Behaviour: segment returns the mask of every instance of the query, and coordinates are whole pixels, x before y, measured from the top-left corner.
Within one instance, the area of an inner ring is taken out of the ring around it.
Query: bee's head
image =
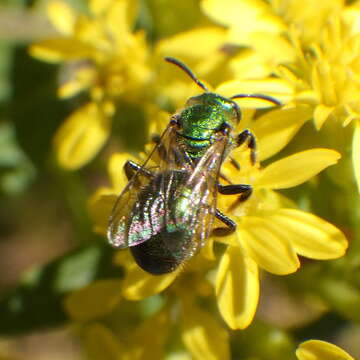
[[[187,108],[183,110],[180,116],[184,119],[192,120],[192,122],[204,123],[205,121],[208,125],[212,125],[211,129],[213,130],[225,127],[235,127],[241,120],[241,109],[233,99],[240,98],[251,98],[262,99],[278,105],[280,105],[279,101],[269,96],[261,94],[238,94],[228,98],[223,97],[215,93],[211,93],[205,84],[197,78],[195,74],[184,64],[178,60],[170,57],[165,57],[165,60],[179,67],[192,78],[195,83],[205,91],[203,94],[192,97],[186,103]]]
[[[221,119],[229,124],[229,125],[234,126],[238,124],[241,119],[241,111],[237,103],[232,100],[217,94],[209,92],[205,92],[205,93],[189,98],[186,104],[187,107],[192,107],[198,105],[209,108],[214,117]]]

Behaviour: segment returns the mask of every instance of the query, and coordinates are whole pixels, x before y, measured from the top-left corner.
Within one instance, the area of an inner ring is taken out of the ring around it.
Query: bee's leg
[[[218,184],[218,189],[219,193],[226,195],[232,195],[239,194],[238,202],[243,202],[247,200],[251,195],[253,190],[251,185],[239,184],[226,185],[222,185]]]
[[[159,156],[162,160],[167,161],[168,157],[167,151],[165,147],[161,142],[161,137],[157,134],[153,135],[152,135],[151,139],[154,144],[155,142],[157,149],[157,153],[158,151]]]
[[[241,169],[240,165],[238,161],[231,157],[230,158],[230,163],[233,165],[235,169],[239,171]]]
[[[228,195],[233,195],[238,194],[240,195],[235,203],[243,202],[247,200],[251,195],[253,190],[251,185],[240,184],[234,185],[222,185],[218,184],[218,190],[221,194]],[[227,226],[226,228],[217,228],[213,230],[213,234],[219,236],[223,236],[228,235],[235,231],[236,227],[236,223],[217,209],[216,208],[215,216]]]
[[[227,227],[221,227],[213,229],[213,231],[212,233],[217,236],[225,236],[230,234],[234,232],[236,228],[236,223],[224,214],[217,209],[216,209],[215,213],[215,217],[224,223]]]
[[[153,177],[153,173],[150,171],[144,168],[143,168],[138,164],[130,160],[128,160],[125,164],[123,168],[126,176],[128,179],[129,180],[132,178],[135,173],[139,171],[144,175],[148,177]]]
[[[246,129],[237,135],[237,146],[239,146],[247,142],[247,146],[249,147],[250,151],[250,158],[252,165],[254,165],[256,161],[256,141],[255,137],[251,131],[247,129]]]
[[[168,163],[175,162],[180,168],[184,159],[189,165],[193,166],[193,162],[189,156],[186,152],[182,153],[181,156],[175,156],[179,153],[173,152],[174,159],[170,159],[168,155],[168,153],[164,145],[161,143],[159,135],[153,135],[152,137],[152,141],[156,144],[157,148],[157,151],[159,155],[162,160]]]
[[[151,137],[151,141],[157,145],[160,144],[160,140],[161,138],[159,134],[153,134]]]

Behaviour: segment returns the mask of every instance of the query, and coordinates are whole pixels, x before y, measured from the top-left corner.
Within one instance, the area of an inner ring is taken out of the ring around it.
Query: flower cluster
[[[211,236],[202,250],[181,269],[166,275],[153,276],[140,269],[127,251],[117,252],[114,262],[123,268],[124,276],[120,279],[101,280],[67,296],[65,306],[72,319],[83,324],[82,332],[89,351],[96,358],[161,359],[170,351],[180,358],[187,359],[189,354],[195,359],[231,359],[231,346],[229,333],[222,321],[232,330],[246,329],[253,321],[259,302],[261,270],[277,275],[291,274],[297,271],[306,258],[319,260],[336,259],[344,255],[348,245],[345,235],[338,227],[306,210],[312,210],[309,197],[287,197],[282,190],[292,188],[310,181],[313,187],[322,182],[318,174],[325,169],[327,182],[332,181],[348,196],[353,197],[355,180],[360,188],[359,47],[359,1],[347,5],[342,1],[329,0],[316,5],[313,1],[259,0],[201,0],[195,26],[180,30],[175,26],[170,36],[168,30],[151,37],[146,26],[139,21],[140,14],[144,16],[143,4],[128,0],[89,0],[88,14],[77,13],[62,1],[49,1],[48,14],[60,34],[58,38],[43,40],[31,46],[30,53],[41,60],[63,63],[58,96],[68,98],[80,92],[87,92],[87,101],[65,120],[55,136],[55,148],[60,165],[70,169],[77,169],[93,159],[109,138],[115,112],[121,114],[121,103],[130,101],[142,109],[148,119],[148,135],[161,134],[171,117],[165,110],[179,109],[191,95],[199,94],[199,89],[177,69],[163,63],[163,56],[174,56],[187,63],[198,77],[205,80],[213,91],[224,96],[239,94],[263,94],[277,98],[283,106],[271,107],[261,99],[237,100],[244,115],[235,133],[249,128],[256,136],[258,160],[254,165],[250,160],[249,151],[244,145],[234,149],[221,168],[224,184],[247,184],[253,186],[253,193],[247,201],[239,203],[237,195],[218,195],[218,208],[237,223],[236,233],[223,237]],[[128,182],[122,168],[128,159],[143,163],[153,145],[147,144],[144,152],[137,155],[124,151],[112,154],[108,164],[111,186],[99,188],[90,199],[90,211],[96,232],[105,236],[109,217],[117,197]],[[296,352],[298,359],[351,359],[349,355],[332,345],[318,341],[303,343]],[[346,163],[351,158],[354,170],[340,174],[338,170],[327,170],[329,166],[338,169],[337,161]],[[126,121],[116,116],[116,121]]]

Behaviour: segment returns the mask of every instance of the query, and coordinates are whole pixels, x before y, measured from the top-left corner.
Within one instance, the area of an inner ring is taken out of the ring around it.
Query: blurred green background
[[[30,57],[27,51],[28,44],[42,37],[50,35],[55,32],[45,17],[43,1],[0,0],[0,7],[0,204],[0,296],[4,297],[15,288],[26,270],[46,263],[77,247],[94,242],[95,236],[92,232],[86,209],[87,196],[101,180],[95,176],[102,171],[95,171],[96,164],[76,173],[62,171],[54,163],[52,153],[52,139],[57,128],[66,115],[76,106],[76,99],[72,102],[60,101],[56,98],[57,75],[57,66],[42,63]],[[48,317],[51,323],[58,324],[66,319],[59,302],[59,292],[51,299],[45,299],[41,294],[48,291],[52,285],[49,271],[39,287],[31,296],[32,301],[27,300],[27,309],[23,309],[21,314],[14,311],[12,316],[4,310],[10,308],[9,302],[1,302],[0,319],[0,338],[0,359],[4,353],[13,354],[14,358],[25,359],[70,359],[77,358],[78,348],[74,340],[62,329],[43,332],[31,332],[25,335],[17,322],[19,320],[22,324],[41,323],[41,317]],[[9,339],[7,334],[19,333],[19,329],[21,334]],[[81,6],[80,1],[74,1],[72,5]],[[12,308],[19,306],[13,298]],[[17,300],[21,303],[21,296],[17,292]],[[68,277],[73,278],[74,274],[70,270]],[[96,257],[96,251],[88,256]]]

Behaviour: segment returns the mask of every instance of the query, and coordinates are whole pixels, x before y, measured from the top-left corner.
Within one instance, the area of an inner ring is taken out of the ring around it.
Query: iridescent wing
[[[179,253],[179,257],[184,259],[190,257],[203,244],[210,234],[216,207],[217,181],[227,142],[227,137],[222,135],[210,146],[195,166],[185,151],[175,126],[169,125],[158,144],[146,162],[134,176],[120,195],[111,216],[108,235],[111,245],[121,248],[138,245],[150,239],[160,237],[167,240],[161,242],[172,253]],[[151,164],[152,159],[159,155],[161,156],[156,165]]]
[[[192,251],[187,254],[187,258],[191,257],[197,250],[203,246],[211,234],[216,208],[217,186],[222,162],[223,162],[228,142],[228,137],[224,135],[220,135],[217,139],[207,150],[200,160],[196,165],[185,183],[184,187],[191,190],[189,198],[188,211],[183,220],[186,226],[193,229],[192,240]]]
[[[170,123],[163,133],[158,144],[154,148],[149,156],[139,170],[137,170],[117,199],[109,219],[108,238],[111,245],[118,248],[124,248],[137,245],[147,240],[155,231],[159,224],[153,224],[152,218],[144,220],[144,224],[139,224],[139,229],[134,229],[135,223],[133,217],[137,215],[134,213],[134,209],[139,207],[142,203],[138,201],[148,196],[148,197],[161,196],[157,201],[160,207],[163,202],[161,199],[162,190],[172,184],[172,179],[161,174],[170,172],[174,170],[186,172],[191,170],[191,165],[185,158],[185,154],[177,143],[176,125]],[[129,236],[131,230],[133,236]],[[154,188],[158,185],[158,189]]]

